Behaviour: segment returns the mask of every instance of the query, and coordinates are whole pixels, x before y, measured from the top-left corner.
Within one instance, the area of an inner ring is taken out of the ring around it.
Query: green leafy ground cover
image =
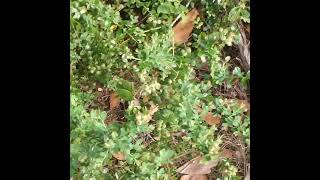
[[[195,0],[191,1],[179,0],[71,0],[70,28],[71,44],[71,88],[70,143],[71,147],[70,164],[71,176],[72,180],[129,179],[179,179],[181,175],[175,171],[190,159],[200,156],[206,161],[219,159],[219,163],[206,176],[213,179],[244,179],[249,162],[250,134],[250,117],[247,103],[249,103],[249,91],[250,69],[244,67],[239,58],[239,50],[236,45],[240,43],[242,24],[250,25],[249,0],[222,0],[218,1],[206,0]],[[183,18],[191,8],[197,8],[199,12],[192,34],[188,42],[175,47],[170,40],[173,34],[172,23],[180,14]]]

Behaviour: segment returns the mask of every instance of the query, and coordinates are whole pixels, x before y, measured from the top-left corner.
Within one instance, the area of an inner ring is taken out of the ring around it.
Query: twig
[[[144,33],[155,30],[160,29],[162,27],[157,27],[155,28],[154,28],[144,31]]]
[[[190,150],[192,151],[188,151],[184,153],[173,158],[172,161],[173,161],[182,157],[188,154],[195,152],[194,150]]]
[[[139,42],[132,36],[130,35],[132,34],[127,33],[135,42],[139,44]]]
[[[139,21],[137,25],[139,25],[151,14],[147,14],[143,19]]]
[[[123,42],[118,45],[119,48],[122,44],[123,44],[129,40],[131,39],[129,38],[123,41]]]

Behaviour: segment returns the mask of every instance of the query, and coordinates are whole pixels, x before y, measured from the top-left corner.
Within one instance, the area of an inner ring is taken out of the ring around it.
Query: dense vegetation
[[[202,157],[204,162],[218,160],[218,164],[205,176],[216,179],[243,179],[246,174],[249,161],[250,136],[249,91],[250,70],[245,62],[242,51],[239,45],[243,44],[243,33],[250,23],[250,5],[248,0],[191,0],[71,0],[70,30],[71,42],[70,46],[71,64],[71,113],[70,118],[71,136],[70,140],[71,148],[70,164],[71,176],[72,180],[131,179],[178,179],[182,176],[176,170],[190,160],[198,156]],[[192,34],[187,42],[179,45],[172,43],[174,21],[180,16],[185,19],[188,12],[195,7],[200,14],[195,18]]]

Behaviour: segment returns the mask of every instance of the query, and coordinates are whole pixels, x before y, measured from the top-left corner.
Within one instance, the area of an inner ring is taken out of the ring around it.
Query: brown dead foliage
[[[174,36],[173,39],[173,43],[178,45],[183,43],[187,42],[189,38],[194,26],[194,22],[196,18],[199,14],[199,12],[195,8],[188,12],[187,14],[182,20],[173,27]]]

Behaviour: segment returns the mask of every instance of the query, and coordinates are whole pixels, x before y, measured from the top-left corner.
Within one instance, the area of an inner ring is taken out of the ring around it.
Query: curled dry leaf
[[[125,154],[121,152],[116,152],[118,153],[114,153],[113,156],[115,158],[119,160],[125,160]]]
[[[192,175],[207,174],[211,173],[211,168],[215,167],[218,163],[219,160],[213,160],[204,164],[200,163],[202,159],[202,157],[200,156],[197,157],[191,160],[182,166],[177,169],[177,172],[183,174]]]
[[[221,122],[221,118],[215,115],[214,115],[210,112],[208,112],[203,118],[207,124],[212,125],[219,125]]]
[[[182,20],[173,27],[174,36],[173,39],[173,43],[178,45],[183,43],[187,42],[189,38],[194,26],[194,22],[196,18],[199,14],[199,12],[195,8],[188,12],[187,14]]]
[[[185,175],[181,176],[180,180],[208,180],[208,177],[205,175]]]
[[[110,102],[109,100],[110,104],[110,110],[112,110],[116,108],[120,105],[120,98],[119,98],[117,93],[116,92],[112,92],[110,96]]]

